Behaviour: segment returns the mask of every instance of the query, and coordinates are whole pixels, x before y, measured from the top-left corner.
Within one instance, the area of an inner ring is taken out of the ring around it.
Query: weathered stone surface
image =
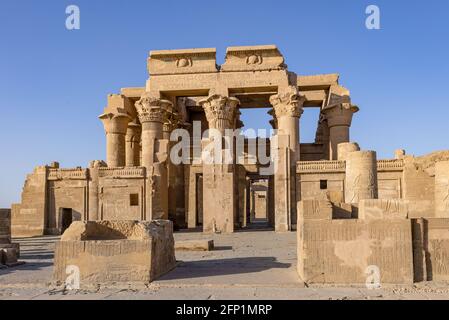
[[[355,151],[347,154],[346,161],[345,193],[345,203],[357,203],[361,200],[366,199],[374,199],[378,197],[377,167],[376,152],[372,151]]]
[[[435,163],[435,216],[441,218],[449,218],[449,161],[440,161]]]
[[[375,266],[380,271],[380,284],[409,284],[413,282],[413,262],[411,228],[410,220],[402,219],[391,219],[387,221],[377,220],[368,221],[364,220],[350,219],[352,220],[308,220],[298,221],[298,273],[301,279],[307,283],[358,284],[366,284],[371,266]]]
[[[11,210],[9,209],[0,209],[0,246],[3,244],[9,244],[11,241]]]
[[[322,220],[332,220],[333,209],[332,204],[328,201],[305,200],[298,203],[298,219],[317,220],[315,219]]]
[[[421,218],[412,220],[413,234],[414,265],[415,273],[415,281],[445,281],[449,280],[449,218]]]
[[[16,248],[10,247],[2,247],[4,246],[0,247],[0,264],[7,265],[13,265],[17,263],[18,261],[19,254]]]
[[[202,240],[190,240],[176,241],[175,244],[175,250],[192,251],[210,251],[214,249],[214,241],[211,239],[206,239]]]
[[[358,218],[367,220],[372,219],[394,219],[401,218],[405,219],[408,218],[408,201],[399,199],[364,199],[359,202]]]
[[[67,276],[66,271],[67,266],[76,266],[80,272],[80,286],[86,286],[114,282],[150,282],[175,267],[174,244],[172,222],[163,220],[156,220],[151,222],[123,221],[76,222],[65,232],[60,241],[56,243],[54,277],[58,281],[65,281]]]

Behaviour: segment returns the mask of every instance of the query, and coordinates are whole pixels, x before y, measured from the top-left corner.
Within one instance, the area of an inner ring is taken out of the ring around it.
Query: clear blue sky
[[[380,158],[391,157],[394,149],[405,148],[408,153],[419,155],[449,147],[449,0],[407,1],[392,0],[250,1],[102,1],[98,0],[42,1],[1,0],[0,9],[0,104],[1,108],[0,143],[0,207],[8,207],[19,200],[25,176],[37,165],[59,161],[63,167],[87,166],[89,159],[105,159],[105,140],[102,125],[97,118],[105,105],[107,94],[128,86],[143,86],[147,77],[146,62],[148,50],[201,47],[216,47],[218,62],[223,62],[226,47],[238,45],[276,44],[284,55],[290,70],[299,74],[340,73],[341,84],[349,88],[354,102],[362,109],[355,117],[351,132],[352,139],[360,143],[362,148],[377,150]],[[65,7],[70,4],[79,5],[81,12],[81,30],[69,31],[65,28]],[[365,8],[370,4],[379,5],[381,12],[381,30],[366,30],[365,25]],[[312,141],[316,124],[313,112],[306,112],[301,121],[303,141]],[[243,119],[247,126],[265,126],[266,115],[245,113]]]

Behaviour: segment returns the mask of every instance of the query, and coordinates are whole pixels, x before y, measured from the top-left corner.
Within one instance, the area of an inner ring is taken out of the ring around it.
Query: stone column
[[[126,137],[126,166],[129,167],[140,166],[140,149],[141,129],[141,125],[135,122],[131,122],[128,126]]]
[[[435,163],[435,216],[439,218],[449,218],[449,161],[440,161]]]
[[[296,220],[296,163],[300,158],[299,119],[303,111],[302,106],[305,98],[300,96],[295,86],[291,86],[282,90],[276,95],[270,96],[270,102],[273,107],[275,118],[275,125],[278,129],[277,134],[277,151],[276,168],[274,179],[274,185],[275,191],[274,195],[275,229],[278,232],[283,232],[291,230],[292,226],[292,220]]]
[[[275,119],[275,123],[278,129],[278,135],[289,135],[289,149],[296,155],[295,159],[299,160],[300,143],[299,134],[299,119],[303,112],[303,107],[304,97],[300,96],[296,87],[291,86],[286,89],[279,92],[279,94],[271,96],[270,101],[273,107]]]
[[[182,222],[178,222],[177,215],[177,207],[180,202],[182,194],[180,186],[182,185],[182,181],[183,169],[182,165],[174,165],[168,158],[167,165],[168,187],[168,194],[172,197],[172,201],[168,201],[168,214],[169,220],[173,221],[174,229],[177,230],[184,224]],[[176,143],[171,141],[170,140],[170,136],[173,130],[178,126],[179,120],[179,116],[177,112],[170,107],[164,115],[163,130],[163,139],[168,141],[168,153],[170,153],[171,147]],[[182,199],[183,202],[183,196]]]
[[[366,199],[378,199],[377,166],[376,151],[355,151],[347,154],[346,159],[345,190],[345,203],[357,203],[361,200]]]
[[[106,113],[99,116],[103,124],[106,133],[107,159],[107,163],[108,167],[121,167],[125,166],[125,156],[126,152],[125,141],[125,137],[128,125],[128,122],[132,119],[128,114],[120,113],[115,114],[113,113]]]
[[[88,221],[96,221],[101,219],[100,215],[99,204],[99,168],[108,166],[104,161],[100,160],[92,160],[89,165],[89,174],[90,178],[88,184]]]
[[[337,150],[338,156],[337,155],[338,160],[344,161],[347,159],[347,155],[351,152],[358,151],[360,151],[360,148],[358,144],[356,143],[346,142],[348,143],[341,143],[337,146]]]
[[[335,105],[329,106],[323,109],[322,111],[326,118],[328,124],[329,130],[329,152],[330,160],[337,160],[338,156],[338,144],[350,141],[350,134],[349,130],[352,120],[353,114],[358,112],[359,108],[355,106],[350,103],[341,103]]]
[[[229,233],[234,231],[236,204],[236,176],[234,163],[230,164],[218,163],[203,163],[203,231],[208,233],[219,232]],[[226,129],[232,129],[234,124],[236,111],[239,100],[235,98],[215,94],[198,102],[204,109],[209,126],[209,129],[217,129],[223,136]],[[203,140],[203,145],[206,146],[211,142],[207,140]]]
[[[142,145],[142,154],[141,165],[146,168],[146,174],[147,178],[146,185],[146,192],[145,211],[147,220],[164,219],[168,219],[168,200],[167,177],[167,170],[166,166],[168,145],[166,140],[162,140],[163,136],[163,124],[164,114],[171,104],[171,102],[150,96],[149,94],[144,94],[139,101],[135,104],[142,127],[141,141]]]

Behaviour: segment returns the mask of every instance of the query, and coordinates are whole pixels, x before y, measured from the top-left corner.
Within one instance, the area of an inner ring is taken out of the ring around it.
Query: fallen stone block
[[[214,241],[210,239],[206,240],[190,240],[176,241],[175,244],[175,250],[192,251],[210,251],[214,249]]]
[[[0,247],[0,263],[4,265],[9,266],[18,262],[18,255],[16,249],[11,247],[10,248],[6,248],[2,247],[1,249]]]
[[[163,220],[156,220],[152,221],[101,221],[73,222],[56,244],[55,253],[54,279],[59,282],[65,282],[70,273],[76,272],[81,287],[101,284],[131,282],[149,283],[174,268],[176,263],[174,251],[173,226],[171,221]]]

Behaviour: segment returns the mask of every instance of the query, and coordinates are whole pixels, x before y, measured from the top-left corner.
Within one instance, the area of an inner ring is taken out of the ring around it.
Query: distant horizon
[[[159,2],[131,1],[126,4],[117,2],[77,0],[40,3],[30,0],[0,3],[0,31],[5,47],[0,53],[0,86],[4,91],[1,104],[2,108],[0,175],[0,208],[7,208],[20,201],[21,191],[27,175],[37,166],[56,161],[63,167],[87,167],[90,160],[106,159],[104,127],[98,118],[106,104],[106,96],[125,87],[143,87],[148,77],[146,63],[149,51],[189,48],[217,48],[217,64],[223,64],[226,47],[274,44],[284,56],[289,71],[302,75],[329,74],[336,73],[340,75],[339,83],[350,90],[352,102],[361,108],[354,117],[351,129],[351,141],[357,142],[363,150],[376,150],[379,159],[393,158],[395,149],[405,149],[407,154],[419,156],[449,149],[449,90],[449,43],[443,39],[449,39],[449,2],[437,0],[427,1],[355,1],[338,3],[330,0],[304,1],[229,1],[225,4],[207,1],[178,2],[174,1]],[[318,118],[318,108],[306,109],[300,121],[301,143],[313,142]],[[241,116],[246,128],[271,128],[265,109],[243,109]],[[370,30],[365,27],[367,5],[377,5],[380,10],[380,30]],[[66,29],[66,7],[74,4],[80,8],[80,30]]]

